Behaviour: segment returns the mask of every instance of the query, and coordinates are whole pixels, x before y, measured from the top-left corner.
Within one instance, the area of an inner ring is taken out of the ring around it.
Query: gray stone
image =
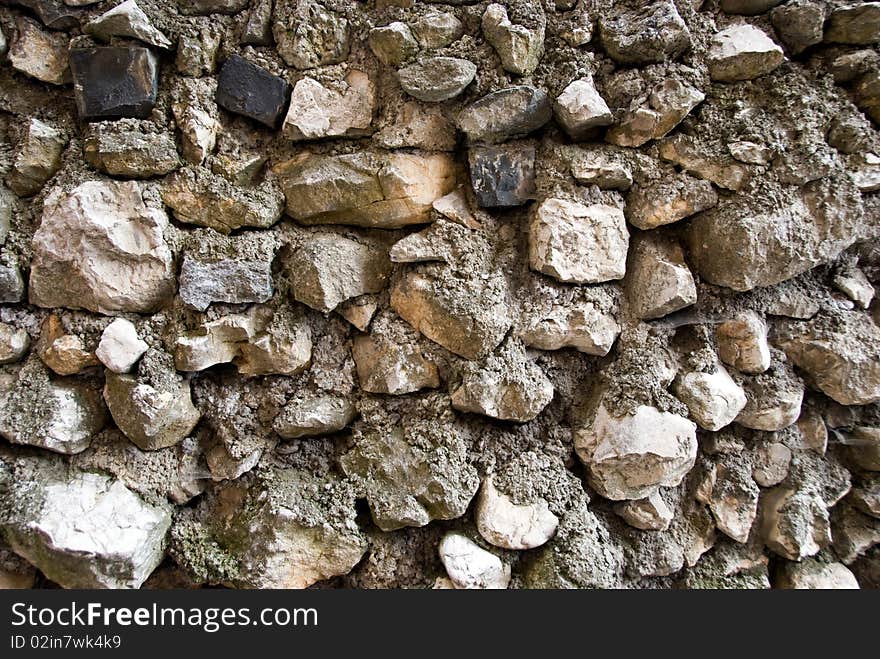
[[[638,147],[652,140],[661,138],[671,131],[698,105],[706,98],[702,91],[687,83],[671,78],[656,85],[651,91],[646,100],[633,109],[627,109],[613,126],[606,132],[606,141],[622,147]]]
[[[247,20],[242,30],[241,43],[257,46],[269,46],[273,44],[274,38],[272,32],[272,24],[273,0],[257,0],[253,4]]]
[[[419,47],[412,32],[406,23],[396,21],[385,26],[373,28],[369,33],[368,42],[371,50],[382,63],[388,66],[398,66],[418,53]]]
[[[470,143],[493,143],[502,142],[515,137],[523,136],[544,126],[552,117],[553,112],[551,101],[544,91],[535,87],[523,85],[507,88],[488,94],[467,107],[459,114],[458,121],[459,128],[465,133]]]
[[[539,8],[532,8],[538,19],[537,24],[530,28],[523,25],[511,23],[505,5],[494,3],[488,6],[482,16],[481,23],[483,34],[499,56],[503,68],[511,73],[521,76],[529,75],[535,71],[543,54],[544,45],[545,19]]]
[[[19,329],[6,323],[0,323],[0,365],[14,363],[22,359],[26,353],[30,343],[29,337],[27,333],[24,329]]]
[[[165,175],[177,169],[181,163],[173,135],[157,129],[152,122],[124,119],[113,122],[102,122],[90,124],[83,143],[83,152],[86,162],[96,169],[111,176],[140,179]]]
[[[294,439],[317,436],[338,432],[347,427],[357,416],[356,406],[348,398],[332,394],[317,393],[300,395],[288,401],[273,422],[273,428],[283,439]]]
[[[287,64],[298,69],[306,69],[342,62],[349,53],[350,29],[348,21],[338,13],[327,8],[315,0],[298,0],[277,5],[275,9],[275,21],[273,29],[278,52]]]
[[[221,26],[212,24],[203,24],[190,31],[180,33],[177,40],[175,67],[182,76],[196,77],[212,75],[216,72],[218,56],[224,32]]]
[[[415,19],[410,26],[416,39],[423,48],[432,49],[442,48],[459,39],[465,32],[463,23],[452,12],[444,12],[432,11]]]
[[[474,79],[477,72],[477,66],[468,60],[449,57],[433,57],[421,59],[416,63],[398,70],[397,75],[399,83],[406,93],[423,102],[440,102],[449,100],[461,94]]]
[[[478,204],[483,207],[498,208],[521,206],[536,196],[535,173],[535,148],[527,144],[506,144],[494,146],[471,146],[468,152],[468,157],[471,182]]]
[[[185,15],[207,15],[216,13],[225,14],[233,14],[239,12],[248,4],[248,0],[177,0],[177,4],[181,13]]]
[[[723,11],[730,14],[757,15],[765,12],[782,3],[784,0],[721,0],[720,4]]]
[[[146,13],[142,10],[135,0],[126,0],[90,21],[83,28],[86,33],[99,38],[104,41],[109,41],[113,37],[130,37],[161,48],[170,48],[173,44],[163,33],[154,27]]]
[[[61,167],[61,155],[68,141],[67,137],[62,131],[35,118],[31,118],[26,127],[19,146],[19,151],[6,178],[7,186],[19,196],[26,197],[37,193],[43,186]]]
[[[780,39],[793,55],[798,55],[809,47],[820,43],[823,39],[824,26],[827,10],[825,4],[809,0],[795,0],[774,8],[770,15],[772,23]]]
[[[183,302],[192,308],[203,311],[213,302],[240,304],[240,303],[265,302],[273,296],[273,286],[271,268],[272,255],[262,254],[249,255],[244,247],[237,245],[235,240],[229,244],[228,253],[214,255],[195,252],[184,253],[179,279],[179,293]]]
[[[609,15],[600,16],[599,29],[603,46],[610,56],[618,63],[628,65],[648,64],[662,61],[668,57],[673,59],[691,47],[691,35],[686,25],[671,0],[660,0],[646,5],[642,3],[624,4]]]

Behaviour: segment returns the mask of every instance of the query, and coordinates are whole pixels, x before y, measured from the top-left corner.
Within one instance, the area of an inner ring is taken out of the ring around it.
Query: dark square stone
[[[290,91],[290,84],[281,77],[277,76],[237,55],[233,55],[224,64],[220,72],[216,96],[217,104],[229,111],[253,119],[271,128],[276,128],[286,112]]]
[[[142,47],[98,47],[94,48],[71,49],[70,54],[70,66],[73,78],[75,97],[80,118],[87,121],[122,118],[148,118],[156,102],[158,89],[158,64],[156,58],[149,49]]]
[[[507,144],[500,146],[488,146],[470,147],[469,152],[469,161],[471,182],[479,205],[483,207],[511,207],[523,204],[535,197],[535,147],[528,145]]]

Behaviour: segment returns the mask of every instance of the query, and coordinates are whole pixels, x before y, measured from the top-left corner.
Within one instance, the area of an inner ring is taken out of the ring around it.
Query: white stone
[[[790,589],[813,589],[820,590],[843,589],[860,589],[859,584],[854,574],[844,564],[837,562],[825,563],[815,559],[803,561],[799,563],[786,563],[782,568],[782,575],[773,586],[777,588]]]
[[[565,305],[555,305],[546,313],[534,318],[520,334],[526,345],[543,350],[557,350],[567,347],[572,347],[587,354],[603,356],[609,353],[620,332],[620,327],[612,314],[604,312],[591,302],[586,301]]]
[[[683,251],[679,245],[653,232],[642,232],[633,242],[633,247],[630,251],[625,286],[627,299],[634,314],[640,319],[647,320],[659,318],[694,304],[697,299],[696,285],[693,276],[684,259]]]
[[[439,546],[439,554],[446,570],[456,589],[506,589],[510,581],[510,566],[493,554],[483,549],[464,535],[454,532],[445,534]]]
[[[771,356],[767,336],[767,326],[761,317],[753,311],[745,311],[740,313],[734,318],[719,324],[716,330],[719,357],[725,363],[745,373],[752,374],[763,373],[771,366]]]
[[[597,127],[612,124],[613,116],[607,104],[596,89],[591,76],[571,82],[556,99],[554,105],[554,112],[557,120],[572,139],[577,140],[586,138],[591,130]]]
[[[665,502],[659,492],[654,492],[645,498],[621,502],[615,505],[614,510],[629,525],[640,530],[655,531],[664,531],[668,529],[673,519],[673,512]]]
[[[542,499],[530,504],[519,505],[495,487],[493,477],[489,476],[484,481],[478,497],[475,518],[479,533],[486,541],[495,546],[513,550],[531,549],[542,545],[554,536],[559,523],[558,517],[550,511],[547,501]]]
[[[690,415],[700,427],[712,431],[717,431],[733,422],[747,402],[746,394],[740,386],[736,384],[724,367],[717,363],[714,373],[694,371],[688,373],[676,380],[674,385],[675,395],[687,405]]]
[[[118,318],[104,329],[95,355],[108,368],[117,373],[127,373],[148,349],[148,344],[139,338],[135,325],[126,319]]]
[[[875,290],[873,286],[867,278],[862,270],[854,267],[845,270],[835,275],[833,282],[836,288],[846,295],[863,309],[868,309],[875,294]]]
[[[752,79],[771,72],[783,62],[784,58],[783,50],[759,28],[748,24],[741,24],[724,29],[713,36],[707,57],[710,76],[714,81],[731,82]]]
[[[87,23],[83,29],[86,33],[100,38],[108,42],[111,37],[129,37],[137,39],[151,45],[163,48],[170,48],[173,44],[163,33],[154,27],[146,13],[139,6],[135,0],[127,0]]]
[[[350,70],[343,82],[334,87],[328,87],[312,78],[304,77],[295,84],[291,95],[290,106],[282,127],[282,134],[290,140],[308,140],[332,137],[354,137],[368,134],[372,122],[375,105],[375,89],[367,74],[357,70]]]

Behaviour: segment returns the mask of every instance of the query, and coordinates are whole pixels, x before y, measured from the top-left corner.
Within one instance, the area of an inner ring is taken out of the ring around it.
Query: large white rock
[[[483,549],[463,534],[452,532],[445,534],[439,546],[439,556],[456,589],[506,589],[510,580],[510,566],[493,554]]]
[[[717,431],[733,422],[747,402],[745,392],[731,377],[724,367],[718,364],[712,373],[692,371],[677,379],[674,385],[675,395],[687,405],[690,415],[700,427],[712,431]]]
[[[714,81],[732,82],[752,79],[771,72],[784,61],[784,54],[782,49],[760,29],[752,25],[744,24],[729,27],[715,34],[712,39],[707,57],[710,76]]]
[[[611,124],[614,117],[605,101],[596,89],[591,76],[571,82],[554,101],[554,113],[557,120],[572,139],[577,140],[586,138],[591,130],[597,127]]]
[[[139,338],[135,325],[126,319],[116,318],[103,332],[95,355],[108,368],[117,373],[127,373],[148,348],[148,344]]]
[[[626,296],[632,311],[639,319],[647,320],[659,318],[694,304],[697,299],[696,285],[693,276],[684,259],[683,251],[678,244],[659,235],[649,232],[644,232],[635,239],[629,256],[627,277],[625,282]]]
[[[478,531],[485,540],[494,546],[514,550],[530,549],[543,545],[554,535],[560,520],[550,509],[546,500],[540,499],[534,503],[521,505],[516,503],[508,496],[495,488],[493,476],[489,476],[484,481],[478,496],[475,517]]]
[[[289,108],[282,129],[282,134],[292,140],[308,140],[332,137],[354,137],[368,134],[372,122],[375,105],[375,89],[367,74],[357,70],[351,70],[342,82],[330,88],[310,77],[304,77],[294,85]]]
[[[673,512],[666,503],[658,491],[642,499],[625,501],[615,504],[614,511],[631,526],[640,530],[657,531],[664,531],[668,529],[674,517]]]
[[[45,200],[42,221],[33,238],[34,257],[31,263],[30,284],[30,302],[38,306],[82,309],[107,314],[118,312],[153,312],[173,295],[175,282],[172,255],[163,235],[169,220],[161,205],[145,198],[139,183],[132,181],[88,181],[67,192],[60,188],[52,190]]]

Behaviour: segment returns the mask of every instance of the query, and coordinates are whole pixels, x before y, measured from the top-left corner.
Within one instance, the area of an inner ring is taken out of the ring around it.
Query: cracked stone
[[[258,253],[250,254],[250,243],[231,238],[225,246],[227,253],[212,254],[188,251],[184,253],[179,278],[179,294],[183,302],[192,308],[203,311],[214,302],[237,304],[269,301],[273,293],[273,283],[271,270],[272,254]]]
[[[83,155],[88,164],[98,170],[111,176],[138,179],[162,176],[176,170],[181,163],[173,135],[163,131],[157,131],[152,123],[128,119],[124,119],[113,122],[102,122],[90,124],[83,143]]]
[[[716,328],[715,332],[719,358],[725,363],[744,373],[751,374],[759,374],[767,370],[771,364],[771,355],[769,345],[767,341],[767,327],[763,319],[755,311],[748,310],[738,313],[734,318],[720,323]]]
[[[156,103],[158,91],[159,67],[157,59],[149,49],[141,47],[93,47],[70,49],[70,66],[73,78],[75,98],[80,118],[85,121],[112,119],[125,117],[143,119],[149,117]]]
[[[717,363],[714,373],[694,371],[679,376],[673,384],[675,395],[687,405],[690,416],[705,430],[716,431],[732,423],[747,403],[745,392],[730,376],[724,367]]]
[[[628,524],[637,529],[649,531],[664,531],[668,529],[673,519],[673,512],[665,502],[659,492],[655,492],[645,498],[626,501],[615,504],[614,511],[619,516]]]
[[[678,221],[714,206],[718,203],[718,197],[710,182],[694,178],[685,174],[677,174],[670,177],[654,182],[634,186],[627,198],[625,211],[627,220],[639,229],[648,230]]]
[[[705,100],[705,94],[695,87],[674,79],[668,79],[654,87],[646,101],[634,109],[625,111],[616,124],[607,131],[606,140],[612,144],[623,147],[638,147],[652,140],[662,138],[675,128],[694,108]]]
[[[345,18],[314,0],[299,0],[281,5],[276,5],[273,32],[277,46],[278,53],[287,64],[298,69],[307,69],[341,62],[349,55],[350,29],[349,22]]]
[[[351,69],[337,88],[328,87],[309,77],[302,78],[293,87],[289,108],[282,127],[282,134],[290,140],[309,140],[333,137],[353,137],[369,135],[376,103],[375,88],[367,73]]]
[[[634,314],[639,318],[645,320],[660,318],[694,304],[697,299],[696,285],[692,274],[684,260],[683,250],[677,243],[657,234],[649,233],[642,233],[633,238],[626,270],[625,292]]]

